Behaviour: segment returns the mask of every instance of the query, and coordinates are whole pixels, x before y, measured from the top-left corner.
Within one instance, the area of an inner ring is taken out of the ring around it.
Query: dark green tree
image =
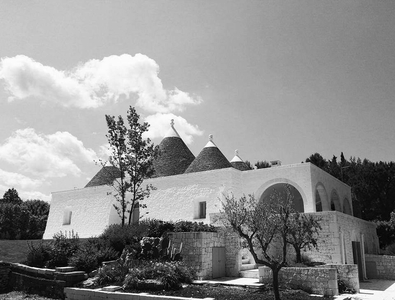
[[[3,196],[2,203],[7,203],[20,205],[22,202],[21,198],[20,198],[16,189],[12,188],[10,188],[5,192]]]
[[[143,135],[149,128],[149,124],[145,122],[140,124],[139,117],[134,107],[130,107],[127,113],[127,119],[128,123],[126,126],[121,115],[116,119],[114,116],[106,115],[106,120],[108,128],[108,133],[106,136],[109,142],[111,154],[109,158],[108,163],[119,170],[119,176],[109,182],[116,192],[115,197],[118,203],[115,207],[121,219],[122,226],[124,226],[127,218],[129,217],[128,223],[131,224],[134,210],[145,206],[142,202],[149,194],[155,188],[151,185],[142,186],[143,180],[153,175],[153,160],[157,154],[157,150],[149,138],[144,138]],[[99,161],[104,168],[107,162]]]
[[[255,164],[255,166],[258,168],[256,169],[269,168],[271,167],[270,163],[265,160],[266,161],[257,161]]]

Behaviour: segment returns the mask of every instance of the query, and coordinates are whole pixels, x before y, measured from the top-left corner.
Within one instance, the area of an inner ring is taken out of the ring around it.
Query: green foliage
[[[150,237],[162,237],[165,233],[174,231],[174,223],[172,222],[167,222],[155,219],[148,219],[146,220],[140,221],[139,225],[146,225],[147,227],[147,231],[145,236]]]
[[[202,222],[181,221],[180,221],[179,221],[174,224],[174,232],[215,232],[217,231],[216,227],[215,227],[211,225],[205,224]]]
[[[80,243],[78,235],[73,232],[68,236],[62,232],[58,232],[60,233],[55,234],[51,243],[51,249],[52,247],[50,258],[47,262],[46,266],[51,268],[52,267],[62,267],[68,265],[68,261],[75,252],[79,249]]]
[[[22,202],[21,198],[19,196],[17,191],[13,188],[9,189],[5,192],[1,201],[2,203],[6,203],[20,205]]]
[[[181,288],[181,283],[191,283],[195,275],[194,270],[181,262],[169,262],[151,261],[142,267],[136,268],[131,268],[128,274],[125,278],[123,286],[124,290],[145,290],[162,288],[166,290],[173,290]],[[157,282],[158,284],[151,285],[146,282]]]
[[[302,263],[302,257],[301,250],[306,249],[306,248],[310,250],[313,248],[317,248],[317,243],[319,232],[322,229],[319,222],[321,220],[314,216],[302,214],[298,212],[294,212],[291,217],[290,229],[287,236],[287,243],[293,246],[295,250],[296,254],[296,263]]]
[[[7,239],[38,239],[42,238],[45,228],[49,211],[49,203],[39,200],[28,200],[20,203],[9,201],[4,203],[0,201],[0,238]]]
[[[104,240],[114,249],[120,253],[123,251],[126,245],[133,245],[138,244],[142,237],[146,235],[147,230],[147,226],[143,223],[144,224],[139,224],[127,225],[123,226],[120,224],[114,224],[107,227],[103,233],[99,238]]]
[[[47,262],[51,259],[52,248],[48,242],[42,242],[35,246],[33,243],[28,243],[29,250],[27,255],[26,264],[30,266],[37,267],[41,268],[46,266]]]
[[[342,280],[338,279],[338,286],[339,294],[346,294],[344,293],[351,294],[355,294],[356,292],[356,290],[355,289],[351,287]]]
[[[117,259],[119,257],[119,253],[116,251],[103,240],[95,238],[90,238],[79,247],[69,260],[69,265],[74,266],[79,270],[84,271],[88,273],[96,269],[100,266],[103,261],[109,261]]]
[[[127,213],[129,213],[128,224],[130,225],[133,220],[133,211],[138,207],[145,207],[141,202],[147,197],[149,197],[150,193],[154,188],[152,185],[142,186],[144,179],[151,177],[154,173],[153,160],[156,156],[158,152],[149,138],[143,138],[143,134],[148,130],[149,124],[145,122],[141,124],[139,121],[140,117],[135,108],[130,107],[127,113],[127,121],[128,125],[127,127],[121,115],[116,120],[115,116],[105,115],[108,129],[107,137],[110,148],[111,154],[108,161],[111,165],[119,170],[119,177],[109,183],[114,189],[116,193],[114,195],[118,203],[115,207],[122,221],[121,223],[123,227],[127,218]],[[126,199],[127,191],[132,195],[132,199]],[[99,162],[104,167],[107,162]]]
[[[270,168],[271,166],[269,162],[265,161],[258,161],[255,163],[255,167],[258,169],[266,168]]]

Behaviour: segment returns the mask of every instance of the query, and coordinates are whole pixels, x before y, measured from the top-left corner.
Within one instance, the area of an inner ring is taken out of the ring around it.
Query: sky
[[[151,124],[148,136],[158,145],[169,126],[171,118],[175,120],[175,127],[196,157],[208,140],[209,134],[213,134],[215,143],[230,161],[237,148],[241,158],[254,163],[259,160],[279,160],[284,164],[300,163],[316,151],[328,159],[338,156],[367,158],[372,161],[394,161],[395,145],[395,1],[266,0],[252,1],[207,0],[191,1],[178,0],[154,1],[132,0],[36,1],[0,0],[0,197],[9,188],[16,188],[22,199],[42,199],[50,202],[52,192],[84,187],[100,168],[93,161],[106,158],[106,114],[125,117],[129,106],[135,106],[141,118]]]

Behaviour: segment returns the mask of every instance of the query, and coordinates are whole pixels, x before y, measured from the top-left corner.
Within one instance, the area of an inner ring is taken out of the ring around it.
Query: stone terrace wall
[[[359,278],[358,273],[358,266],[354,264],[352,265],[345,265],[334,264],[330,265],[316,266],[318,268],[335,268],[337,271],[337,279],[343,281],[346,285],[348,287],[352,288],[357,292],[361,291],[360,290]]]
[[[151,295],[147,293],[126,293],[112,292],[97,290],[86,289],[76,288],[65,288],[65,294],[67,300],[82,300],[97,299],[120,300],[214,300],[214,298],[190,298],[170,296],[155,295]]]
[[[297,288],[307,290],[312,293],[319,294],[326,296],[331,296],[338,295],[337,272],[335,268],[328,267],[326,268],[313,268],[315,267],[308,268],[288,267],[280,270],[279,277],[280,283],[289,285],[293,288]],[[259,267],[259,282],[271,282],[272,274],[271,270],[267,267]]]
[[[378,238],[376,232],[376,227],[373,223],[335,211],[323,211],[325,212],[309,213],[322,219],[320,223],[322,228],[319,234],[318,241],[318,250],[306,251],[306,254],[314,261],[319,261],[331,264],[353,264],[352,241],[358,241],[362,243],[361,238],[363,234],[364,240],[364,245],[361,245],[365,252],[366,253],[377,254],[379,247]]]
[[[388,279],[395,280],[395,256],[379,255],[366,255],[366,261],[365,259],[366,266],[366,270],[368,279]]]
[[[197,270],[197,276],[203,279],[212,279],[212,247],[225,247],[226,263],[225,261],[226,276],[238,276],[240,265],[239,257],[240,243],[240,239],[234,234],[232,232],[225,229],[219,229],[219,232],[180,232],[170,233],[170,238],[176,247],[179,248],[181,243],[183,244],[181,256],[183,257],[183,261],[188,263]]]

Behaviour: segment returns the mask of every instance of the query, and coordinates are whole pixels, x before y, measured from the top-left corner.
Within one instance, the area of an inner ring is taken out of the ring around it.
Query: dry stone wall
[[[386,279],[395,280],[395,256],[379,255],[366,255],[366,267],[367,275],[368,279]]]
[[[202,279],[211,279],[213,270],[213,247],[225,247],[225,270],[226,276],[238,276],[240,266],[239,250],[241,249],[240,244],[240,238],[232,232],[226,229],[219,229],[219,232],[180,232],[170,233],[170,238],[176,248],[179,248],[182,242],[182,251],[181,255],[184,261],[194,267],[197,272],[197,276]]]
[[[280,270],[279,275],[280,283],[285,284],[293,288],[302,289],[310,293],[319,294],[327,296],[331,296],[338,295],[337,272],[335,268],[328,267],[326,268],[308,268],[288,267]],[[267,267],[259,267],[259,281],[264,283],[272,281],[272,271]]]

